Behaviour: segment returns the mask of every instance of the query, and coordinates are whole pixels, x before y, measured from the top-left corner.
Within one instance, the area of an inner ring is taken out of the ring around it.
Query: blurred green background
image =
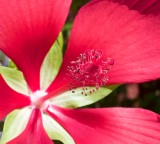
[[[96,103],[89,106],[90,107],[118,107],[116,106],[123,107],[139,107],[143,108],[148,109],[157,113],[160,113],[160,80],[155,80],[155,81],[139,84],[127,84],[119,86],[115,91],[108,96],[102,100]],[[74,0],[72,4],[68,19],[63,29],[64,43],[64,53],[65,51],[70,33],[70,30],[72,26],[72,24],[77,13],[81,6],[82,6],[89,1],[85,0],[82,0],[80,1]],[[0,54],[0,62],[2,65],[6,65],[7,63],[7,58],[2,54]],[[2,131],[3,126],[3,122],[1,122],[0,125],[0,131]],[[54,142],[57,144],[61,144],[61,142]]]

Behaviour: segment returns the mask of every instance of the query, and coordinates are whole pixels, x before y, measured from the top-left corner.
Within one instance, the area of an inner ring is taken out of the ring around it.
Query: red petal
[[[160,17],[156,16],[147,15],[147,16],[142,15],[136,11],[130,10],[124,5],[120,5],[117,3],[108,2],[107,0],[97,0],[99,1],[94,1],[83,7],[78,14],[74,23],[69,42],[62,67],[58,76],[54,83],[51,85],[49,90],[55,90],[57,86],[64,85],[68,82],[62,80],[62,77],[65,77],[67,72],[67,66],[70,66],[71,61],[75,61],[79,55],[83,53],[87,50],[94,50],[99,49],[103,51],[104,59],[110,58],[114,60],[114,64],[108,74],[109,83],[117,83],[138,82],[142,82],[152,80],[160,77]]]
[[[9,87],[3,79],[1,75],[0,77],[0,87],[1,91],[0,96],[0,120],[6,116],[7,114],[16,109],[22,108],[29,105],[30,103],[30,99],[29,97],[22,94],[16,92]]]
[[[34,109],[31,115],[28,123],[26,128],[25,129],[19,136],[7,143],[8,144],[53,144],[53,143],[48,136],[45,131],[43,127],[42,120],[42,118],[40,110],[36,109]]]
[[[156,15],[160,14],[160,1],[158,0],[110,0],[116,2],[117,2],[121,4],[127,5],[130,9],[133,9],[138,11],[143,14],[152,14]]]
[[[108,143],[111,144],[159,144],[160,142],[160,137],[159,133],[160,129],[160,116],[154,113],[147,110],[139,109],[131,109],[117,108],[95,109],[75,110],[67,109],[56,107],[49,107],[48,109],[48,113],[62,125],[69,133],[73,138],[74,139],[76,144],[99,144],[97,143],[104,144]]]
[[[36,90],[40,88],[40,68],[43,60],[46,54],[54,42],[62,28],[67,17],[71,1],[72,0],[46,0],[31,0],[11,0],[13,1],[7,0],[0,0],[0,47],[5,53],[7,55],[15,62],[19,69],[23,71],[25,76],[32,91]]]

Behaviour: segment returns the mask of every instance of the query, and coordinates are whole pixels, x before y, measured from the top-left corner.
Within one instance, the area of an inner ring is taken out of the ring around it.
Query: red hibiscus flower
[[[159,134],[160,128],[160,116],[152,112],[141,109],[110,108],[94,109],[68,109],[71,107],[79,107],[90,104],[102,98],[108,93],[108,89],[102,86],[113,84],[142,82],[152,80],[160,77],[160,66],[159,62],[160,56],[160,2],[157,0],[94,0],[83,7],[79,12],[74,22],[69,42],[61,67],[57,75],[58,68],[55,66],[59,61],[60,55],[56,55],[61,47],[56,48],[51,60],[54,65],[54,73],[48,77],[53,81],[45,83],[48,79],[47,71],[52,70],[49,66],[44,70],[44,59],[58,36],[63,26],[69,11],[71,0],[11,0],[1,0],[0,11],[0,48],[8,57],[12,59],[18,68],[23,74],[28,85],[23,92],[23,84],[26,84],[21,73],[16,70],[1,68],[0,85],[1,90],[0,101],[0,120],[8,115],[4,129],[4,133],[2,137],[2,143],[15,144],[21,143],[28,144],[48,144],[53,143],[50,139],[57,139],[67,144],[104,144],[109,143],[122,144],[126,143],[135,144],[160,144],[160,138]],[[16,87],[21,87],[21,89],[16,91]],[[69,89],[73,89],[73,94]],[[12,131],[13,127],[16,132]],[[11,112],[18,109],[21,110]]]

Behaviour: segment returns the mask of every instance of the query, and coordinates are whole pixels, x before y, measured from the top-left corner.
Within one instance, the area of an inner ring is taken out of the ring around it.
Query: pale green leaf
[[[47,115],[45,114],[43,114],[43,124],[46,131],[49,136],[52,140],[58,140],[64,143],[65,144],[75,144],[74,140],[72,138],[62,126],[60,125],[53,119]]]
[[[5,120],[2,136],[0,143],[1,144],[5,144],[9,141],[18,136],[25,128],[28,122],[31,112],[32,111],[28,108],[25,108],[25,109],[13,111],[13,112],[9,114]]]
[[[11,88],[20,93],[28,95],[26,94],[29,94],[29,90],[27,86],[27,84],[23,75],[21,71],[14,69],[1,66],[0,67],[0,73],[6,82]]]
[[[63,40],[62,34],[60,34],[58,38],[55,42],[54,44],[48,53],[43,62],[40,73],[40,85],[42,90],[44,90],[48,88],[48,87],[55,78],[58,73],[59,70],[62,62],[62,56],[63,58],[62,54]]]
[[[57,41],[61,49],[63,48],[63,43],[64,45],[63,38],[62,32],[61,32],[58,37]]]
[[[15,63],[10,59],[9,58],[8,67],[10,68],[15,69],[19,70],[18,69]]]
[[[64,107],[71,108],[75,108],[84,106],[95,103],[96,102],[102,99],[108,95],[115,89],[119,86],[117,85],[111,85],[113,86],[103,87],[99,88],[98,90],[90,94],[90,89],[94,89],[90,87],[87,87],[88,90],[86,92],[87,96],[86,97],[83,93],[82,95],[82,88],[76,88],[75,93],[72,93],[72,91],[68,91],[63,93],[62,94],[57,96],[52,99],[51,100],[52,103],[59,106]]]

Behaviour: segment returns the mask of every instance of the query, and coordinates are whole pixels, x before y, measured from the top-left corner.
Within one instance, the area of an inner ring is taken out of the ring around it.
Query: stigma
[[[110,58],[108,58],[104,59],[102,50],[88,50],[78,56],[77,59],[75,61],[71,61],[71,65],[69,66],[68,67],[68,72],[67,74],[71,80],[72,81],[71,84],[72,89],[78,86],[82,86],[82,93],[84,93],[85,95],[86,86],[92,86],[96,89],[93,89],[89,92],[91,93],[99,89],[99,87],[106,85],[107,81],[109,80],[108,77],[108,72],[114,64],[114,60],[113,60]],[[71,91],[75,92],[73,90]]]

